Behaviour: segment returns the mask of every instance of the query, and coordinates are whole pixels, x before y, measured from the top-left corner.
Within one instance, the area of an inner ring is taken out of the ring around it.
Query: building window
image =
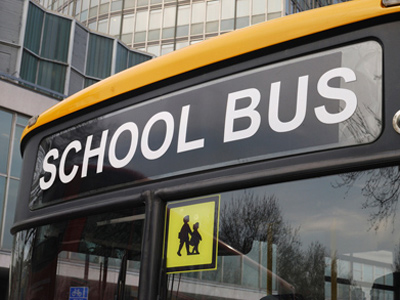
[[[20,74],[21,78],[31,82],[53,90],[60,93],[64,93],[65,78],[67,69],[66,64],[68,56],[71,25],[71,20],[66,19],[55,15],[45,13],[36,6],[29,2],[29,7],[27,23],[27,28],[25,36],[23,53],[22,58]],[[57,82],[53,78],[58,78]]]
[[[86,75],[94,77],[101,79],[105,78],[111,75],[111,63],[113,47],[113,40],[105,37],[90,34],[89,40],[89,44],[87,62]],[[100,61],[103,63],[98,63]]]
[[[207,2],[207,9],[206,22],[207,20],[206,27],[206,33],[218,32],[219,26],[219,6],[220,2],[218,1],[211,1]]]
[[[236,28],[234,29],[238,29],[246,27],[250,25],[249,20],[250,9],[249,8],[249,0],[239,0],[237,1]]]
[[[160,10],[154,10],[150,11],[149,30],[148,40],[150,41],[154,40],[158,40],[160,39],[160,35],[161,21],[162,11]]]
[[[21,78],[30,82],[35,83],[36,83],[37,69],[39,59],[26,50],[24,50],[23,53],[21,67],[20,74]]]
[[[29,3],[28,17],[27,18],[25,38],[24,43],[24,47],[25,47],[35,53],[39,54],[41,40],[41,36],[42,28],[43,24],[44,12],[36,6],[31,3]]]
[[[128,67],[131,67],[135,65],[139,64],[148,60],[152,58],[147,55],[135,52],[129,52],[128,63]]]
[[[89,14],[89,18],[95,17],[97,16],[98,8],[97,6],[93,8],[90,8]]]
[[[85,78],[85,86],[84,86],[85,88],[94,84],[98,82],[99,80],[89,78]]]
[[[147,6],[149,1],[150,0],[137,0],[137,6]]]
[[[128,15],[124,15],[123,20],[122,30],[122,34],[126,34],[131,33],[133,32],[134,26],[135,15],[134,14],[130,14]]]
[[[75,28],[74,40],[73,44],[72,63],[71,61],[72,66],[78,70],[82,73],[84,73],[85,64],[86,58],[86,52],[88,41],[88,34],[87,30],[83,27],[76,25]]]
[[[198,3],[194,3],[192,7],[191,20],[191,35],[202,35],[204,31],[204,24],[205,20],[206,10],[205,2],[200,2]]]
[[[113,47],[115,39],[88,32],[86,28],[75,22],[74,33],[71,32],[73,20],[54,14],[49,13],[44,11],[30,1],[28,13],[26,33],[23,47],[20,74],[21,78],[55,92],[70,95],[98,81],[126,68],[132,61],[125,52],[132,52],[123,46],[115,54]],[[141,11],[136,16],[132,13],[125,16],[118,15],[98,21],[93,20],[88,26],[94,30],[98,24],[98,30],[112,35],[119,36],[128,44],[132,44],[132,34],[135,27],[143,31],[135,33],[135,40],[146,41],[148,25],[148,11]],[[83,5],[86,10],[93,9],[96,15],[98,5],[110,6],[110,0],[87,0],[75,3],[79,6]],[[150,17],[158,22],[156,26],[152,25],[152,35],[154,40],[160,39],[161,19],[162,10],[154,10]],[[148,55],[142,54],[143,58],[140,62],[152,58]],[[111,69],[113,59],[116,63],[115,70]],[[118,1],[112,1],[113,6],[123,2]],[[73,41],[70,46],[71,33],[74,36]],[[72,51],[71,59],[68,58]],[[70,86],[65,86],[67,81]],[[135,60],[132,64],[138,64]]]
[[[253,0],[252,13],[252,24],[256,24],[265,21],[266,9],[266,1],[262,0]]]
[[[83,10],[80,16],[80,20],[81,22],[85,22],[87,20],[88,16],[88,10],[84,10],[84,12]]]
[[[84,88],[84,76],[72,69],[71,72],[70,78],[70,82],[68,94],[71,95],[77,92],[78,92]]]
[[[161,55],[167,54],[174,51],[173,50],[174,45],[172,44],[168,44],[166,45],[162,45],[161,50]]]
[[[126,9],[129,8],[133,8],[135,5],[135,0],[125,0],[124,4],[124,8]]]
[[[136,43],[139,42],[143,42],[146,40],[146,36],[148,17],[148,11],[141,11],[136,14],[135,39],[134,37],[134,40]]]
[[[64,62],[67,62],[68,53],[70,32],[71,25],[71,21],[51,14],[46,14],[43,33],[43,39],[42,43],[41,56],[46,58]]]
[[[105,4],[101,4],[100,7],[100,14],[105,14],[109,12],[109,3],[103,3]]]
[[[46,61],[40,61],[39,66],[37,82],[38,85],[48,88],[48,89],[62,93],[64,92],[65,83],[66,75],[66,71],[67,67],[59,64]],[[54,80],[55,77],[58,80]]]
[[[270,20],[282,16],[282,1],[280,0],[268,0],[267,4],[267,8],[268,14],[267,19]]]
[[[117,47],[116,62],[115,73],[117,73],[127,68],[128,52],[128,50],[120,44],[118,42]]]
[[[102,20],[98,22],[98,31],[104,33],[108,33],[108,19],[104,19],[106,20]]]
[[[177,25],[176,36],[179,37],[188,36],[189,30],[190,9],[190,8],[189,4],[188,5],[180,6],[178,8],[178,14]]]
[[[82,11],[87,10],[89,7],[89,0],[82,0]]]
[[[19,143],[23,129],[26,126],[28,119],[24,116],[13,113],[0,109],[0,195],[1,221],[0,225],[1,229],[1,237],[0,242],[3,249],[12,249],[12,235],[10,234],[10,230],[13,220],[15,208],[22,163],[19,148]]]
[[[96,21],[88,24],[88,28],[91,30],[96,30],[97,26],[97,22]]]
[[[110,23],[110,29],[109,34],[113,36],[118,36],[120,35],[121,27],[121,16],[115,16],[111,18]]]
[[[162,38],[164,39],[173,38],[175,33],[176,12],[176,6],[173,6],[169,7],[165,7],[163,13],[163,27]]]
[[[122,1],[120,0],[116,1],[113,1],[111,5],[111,11],[121,11],[122,9]]]
[[[81,11],[81,0],[77,0],[76,3],[75,16],[79,15]]]
[[[221,32],[224,31],[230,31],[234,30],[235,16],[235,7],[230,0],[222,0],[221,3],[222,7],[221,8]]]
[[[148,46],[147,51],[157,56],[161,55],[160,54],[160,45],[154,45],[152,46]]]
[[[0,128],[1,132],[0,137],[0,173],[2,174],[6,174],[7,172],[7,168],[9,152],[9,146],[11,133],[12,119],[12,114],[9,113],[2,110],[0,110]]]

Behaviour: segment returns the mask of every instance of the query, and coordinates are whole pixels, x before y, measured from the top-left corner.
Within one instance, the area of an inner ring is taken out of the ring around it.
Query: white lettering
[[[247,138],[253,136],[258,130],[260,126],[261,122],[261,118],[259,113],[255,110],[259,103],[261,98],[261,94],[258,90],[254,88],[243,90],[231,93],[228,94],[226,113],[225,119],[224,136],[224,143],[238,140]],[[246,117],[249,118],[251,122],[248,128],[236,131],[234,131],[234,123],[235,119],[244,118]],[[236,105],[236,101],[244,98],[250,98],[251,102],[249,106],[241,109],[235,109]]]
[[[150,118],[150,119],[145,126],[143,130],[143,133],[141,141],[141,147],[142,153],[145,158],[149,160],[154,160],[159,158],[164,155],[169,148],[171,144],[173,136],[174,130],[174,120],[172,115],[168,112],[164,111],[157,114]],[[159,149],[155,150],[150,149],[149,144],[149,139],[150,131],[153,125],[159,121],[163,121],[166,125],[166,134],[163,143]]]
[[[180,124],[179,128],[178,141],[177,153],[185,152],[188,151],[196,149],[203,148],[204,146],[204,138],[188,142],[186,140],[188,121],[188,117],[190,108],[190,104],[186,106],[182,107]]]
[[[346,120],[351,117],[354,113],[357,107],[357,97],[353,91],[347,89],[330,87],[327,83],[332,79],[338,77],[342,77],[346,83],[356,81],[356,75],[353,70],[348,68],[342,67],[340,68],[333,69],[327,72],[322,75],[318,82],[317,88],[320,95],[326,98],[330,99],[343,100],[346,105],[344,109],[338,113],[333,114],[328,112],[324,106],[320,106],[315,108],[315,114],[319,121],[326,124],[334,124],[342,122]]]
[[[137,125],[132,122],[127,122],[119,127],[114,134],[111,139],[109,147],[109,161],[111,165],[115,168],[121,168],[125,166],[130,162],[134,155],[137,147],[139,134]],[[129,131],[131,136],[131,141],[130,145],[129,150],[125,157],[119,160],[116,156],[116,147],[118,140],[120,136],[124,131]]]
[[[59,175],[61,182],[66,183],[67,183],[73,180],[73,179],[76,175],[78,171],[79,167],[75,165],[73,166],[72,170],[69,175],[65,174],[65,166],[67,157],[69,152],[73,149],[75,149],[75,153],[79,152],[80,151],[82,147],[80,142],[76,140],[70,143],[65,149],[61,157],[60,162],[59,171]]]
[[[342,102],[334,102],[340,109],[335,112],[328,112],[329,105],[313,106],[316,119],[325,124],[336,124],[351,118],[357,108],[357,95],[349,89],[328,86],[331,80],[349,83],[357,80],[355,72],[349,68],[341,67],[332,69],[324,73],[319,79],[316,87],[309,85],[309,75],[295,77],[293,83],[297,80],[297,89],[293,94],[296,98],[295,116],[288,121],[279,119],[279,109],[282,111],[295,101],[283,102],[288,99],[281,99],[281,81],[273,82],[267,77],[262,91],[267,92],[270,83],[270,95],[263,95],[263,101],[267,101],[269,96],[269,108],[264,102],[265,108],[260,105],[261,99],[260,89],[250,88],[228,93],[226,101],[224,128],[214,128],[223,120],[214,121],[199,130],[205,136],[199,138],[190,133],[189,129],[196,129],[204,124],[192,123],[196,120],[189,120],[189,114],[202,113],[211,113],[205,119],[224,117],[217,115],[221,108],[218,99],[225,99],[221,91],[216,94],[216,98],[206,102],[200,112],[194,111],[196,106],[192,106],[187,103],[181,107],[170,107],[175,116],[181,108],[179,128],[175,128],[175,121],[172,113],[165,111],[159,112],[148,118],[143,128],[132,122],[127,122],[119,126],[111,136],[108,129],[96,133],[96,141],[93,146],[94,135],[80,135],[68,144],[65,149],[51,149],[44,157],[41,172],[45,173],[39,180],[40,189],[46,190],[52,187],[58,175],[61,183],[67,184],[74,180],[81,168],[81,178],[88,177],[89,161],[93,162],[91,167],[96,166],[96,173],[103,172],[104,160],[107,153],[110,166],[117,169],[125,167],[132,162],[137,151],[141,152],[144,158],[148,160],[157,160],[166,154],[170,148],[173,141],[177,143],[177,153],[181,153],[204,148],[206,139],[205,130],[216,131],[211,133],[221,142],[223,133],[223,142],[227,143],[251,138],[258,132],[257,138],[264,139],[263,143],[270,138],[267,126],[276,132],[281,133],[295,130],[302,125],[306,117],[309,88],[313,95],[319,95],[324,98]],[[202,155],[214,155],[213,151],[218,151],[222,149],[213,149],[219,142],[207,144],[208,148]],[[64,137],[62,132],[50,138],[52,139],[72,137],[76,128],[71,128]],[[137,110],[131,114],[123,113],[120,119],[124,120],[128,117],[134,120],[141,111]],[[119,118],[118,113],[112,116],[106,124],[114,124],[109,130],[114,130],[117,122],[114,118]],[[262,125],[266,136],[262,137],[260,129],[262,118],[267,118]],[[263,148],[258,155],[269,154],[270,149]],[[179,98],[177,102],[171,106],[190,100]],[[146,115],[156,107],[152,106],[142,114]],[[311,128],[309,132],[312,138],[317,129]],[[86,126],[83,131],[92,129],[92,126]],[[312,116],[313,112],[309,111],[309,117],[316,121]],[[317,100],[311,98],[309,106]],[[193,165],[207,161],[198,160]],[[111,138],[109,145],[107,141],[109,133]],[[250,140],[248,148],[252,146],[254,142]],[[138,164],[143,164],[140,156]],[[74,157],[73,163],[68,161]],[[151,143],[155,140],[157,146]],[[261,109],[266,111],[260,114]],[[213,107],[215,101],[217,108]],[[58,160],[61,154],[59,165]],[[140,150],[138,145],[140,141]]]
[[[276,82],[271,84],[270,100],[269,105],[269,124],[272,130],[279,132],[286,132],[291,131],[299,127],[303,122],[305,118],[306,114],[307,103],[308,85],[308,75],[299,77],[298,82],[297,97],[296,110],[295,117],[291,121],[285,122],[280,121],[278,114],[279,114],[280,83],[281,82]]]
[[[39,182],[41,190],[45,190],[51,187],[55,180],[57,172],[57,169],[55,165],[49,163],[48,161],[51,156],[54,160],[59,158],[59,153],[57,149],[51,149],[46,155],[44,158],[43,163],[43,170],[46,172],[50,173],[50,177],[48,181],[46,183],[44,176],[40,178]]]
[[[92,142],[93,138],[93,135],[88,136],[87,141],[85,147],[84,158],[83,156],[82,172],[81,176],[82,178],[87,176],[87,172],[89,160],[91,158],[97,156],[98,158],[96,173],[101,173],[103,170],[104,157],[107,137],[108,133],[108,130],[103,130],[102,134],[99,147],[94,149],[90,149],[91,147]]]

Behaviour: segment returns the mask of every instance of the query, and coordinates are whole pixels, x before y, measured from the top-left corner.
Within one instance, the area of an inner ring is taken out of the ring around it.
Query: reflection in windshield
[[[400,193],[400,171],[399,167],[390,167],[359,172],[353,172],[340,175],[339,179],[334,186],[338,188],[346,187],[350,189],[361,180],[365,183],[361,190],[364,197],[364,201],[362,204],[362,208],[369,211],[369,220],[371,227],[378,231],[380,226],[387,225],[387,221],[392,220],[392,224],[394,227],[398,201]]]
[[[117,300],[137,298],[142,236],[144,216],[143,210],[131,210],[122,211],[85,217],[47,225],[20,232],[16,235],[16,243],[13,261],[13,272],[20,272],[11,276],[21,280],[12,281],[11,287],[15,293],[12,299],[69,299],[68,296],[88,300],[93,299],[113,299]]]
[[[221,194],[218,270],[169,275],[169,299],[244,299],[364,299],[368,300],[383,299],[387,300],[399,299],[400,277],[400,237],[398,232],[399,222],[396,218],[397,206],[400,190],[399,167],[393,167],[271,185]]]

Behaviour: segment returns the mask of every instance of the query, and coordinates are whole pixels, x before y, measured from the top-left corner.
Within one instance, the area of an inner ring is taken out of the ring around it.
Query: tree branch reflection
[[[339,175],[340,180],[333,184],[333,187],[338,188],[346,187],[348,193],[352,187],[362,184],[360,187],[362,195],[366,198],[362,204],[362,209],[369,209],[369,216],[368,220],[374,230],[378,230],[383,220],[387,222],[391,218],[393,224],[396,215],[397,207],[400,194],[400,170],[398,166],[394,167],[390,167],[349,173]]]
[[[302,296],[305,299],[315,300],[324,299],[325,295],[325,258],[328,252],[324,245],[317,241],[303,247],[299,232],[301,227],[293,228],[290,223],[286,222],[283,217],[278,198],[274,195],[259,195],[246,191],[240,196],[235,197],[221,205],[220,220],[220,240],[236,249],[244,255],[249,253],[254,245],[258,245],[257,242],[272,243],[276,246],[276,251],[275,260],[276,270],[275,274],[294,287],[295,294]],[[284,289],[277,284],[275,291],[279,293],[283,293]],[[231,266],[224,266],[224,273],[229,273],[227,269]],[[238,273],[234,266],[232,266],[232,274]],[[272,236],[268,236],[268,232],[272,232]],[[263,261],[263,265],[267,266],[267,262]]]

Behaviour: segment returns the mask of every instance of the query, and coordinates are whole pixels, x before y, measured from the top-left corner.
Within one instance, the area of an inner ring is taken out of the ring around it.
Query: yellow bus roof
[[[22,139],[30,132],[39,127],[52,121],[124,93],[195,69],[263,48],[344,25],[400,11],[400,6],[384,7],[379,0],[356,0],[339,4],[324,7],[272,20],[222,35],[151,60],[121,72],[99,82],[71,96],[52,107],[40,115],[35,124],[25,129],[22,135]]]

